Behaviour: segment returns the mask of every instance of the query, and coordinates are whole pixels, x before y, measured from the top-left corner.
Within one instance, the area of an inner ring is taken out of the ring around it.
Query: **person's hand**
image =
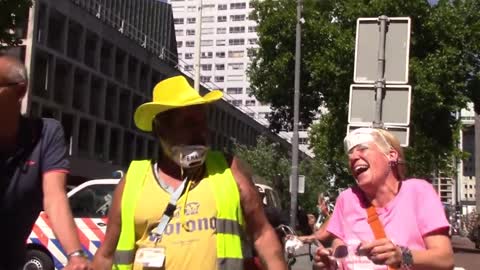
[[[400,248],[388,239],[384,238],[367,243],[363,243],[359,246],[358,251],[358,255],[367,257],[376,264],[393,266],[396,267],[400,266],[402,261],[402,252]]]
[[[332,254],[333,254],[332,249],[330,248],[326,248],[321,245],[316,249],[316,251],[314,255],[314,260],[313,269],[316,270],[334,270],[338,269],[338,266],[336,261]]]
[[[79,256],[71,256],[65,268],[63,269],[68,270],[93,270],[93,268],[90,262],[87,258]]]

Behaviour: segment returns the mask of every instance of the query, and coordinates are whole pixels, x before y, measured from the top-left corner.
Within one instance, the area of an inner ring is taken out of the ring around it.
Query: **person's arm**
[[[231,163],[231,170],[239,189],[242,208],[245,218],[247,227],[247,231],[253,240],[255,248],[257,251],[263,263],[266,265],[267,269],[286,270],[287,266],[285,261],[282,247],[273,228],[269,223],[264,213],[262,204],[252,180],[252,175],[245,163],[234,157]]]
[[[454,268],[453,249],[452,251],[450,239],[448,237],[448,230],[446,228],[442,230],[424,237],[424,241],[426,245],[427,250],[412,250],[412,255],[415,269],[442,270],[449,270]]]
[[[66,181],[66,172],[62,171],[52,171],[44,173],[42,181],[42,185],[44,197],[43,202],[44,208],[52,227],[52,229],[55,235],[60,242],[67,255],[75,251],[82,250],[82,248],[78,236],[76,226],[73,219],[65,189]],[[68,259],[67,269],[89,269],[89,262],[87,258],[79,256],[73,256]]]
[[[54,120],[43,120],[43,126],[42,134],[43,138],[43,146],[41,156],[42,185],[43,199],[43,207],[50,221],[54,234],[60,242],[67,255],[72,254],[72,252],[83,250],[78,237],[76,225],[73,219],[68,199],[66,193],[66,177],[69,171],[69,161],[67,157],[67,150],[65,142],[63,129],[60,123]],[[89,263],[88,259],[82,256],[69,256],[66,268],[80,270],[89,269]]]
[[[111,207],[110,208],[108,216],[108,222],[105,237],[103,242],[95,254],[93,261],[93,269],[98,270],[111,270],[113,265],[113,261],[114,255],[116,249],[120,234],[121,230],[121,200],[125,183],[125,177],[119,183],[115,189]]]
[[[325,221],[318,230],[316,230],[313,234],[305,236],[298,236],[299,240],[305,243],[313,243],[318,240],[319,241],[324,245],[333,239],[333,234],[327,231],[327,227],[330,219],[326,219]]]

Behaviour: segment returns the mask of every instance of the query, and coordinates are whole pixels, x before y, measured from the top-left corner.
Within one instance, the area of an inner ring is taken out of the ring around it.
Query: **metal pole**
[[[298,190],[298,134],[299,112],[300,86],[300,72],[301,50],[301,34],[302,12],[302,0],[297,0],[297,15],[296,34],[295,57],[294,85],[294,122],[293,126],[292,149],[292,156],[291,179],[292,183],[291,198],[290,225],[291,223],[292,229],[296,227],[297,208]]]
[[[195,58],[194,69],[195,73],[194,74],[194,87],[198,92],[200,88],[200,72],[201,64],[200,66],[201,52],[201,39],[202,17],[202,4],[203,6],[202,0],[198,0],[198,8],[196,20],[195,41],[195,49],[194,60]]]
[[[474,152],[475,160],[475,192],[476,208],[476,212],[479,213],[480,211],[480,114],[476,113],[475,111],[474,133],[474,144],[475,150],[474,148],[475,154]]]
[[[384,72],[385,70],[385,53],[386,29],[388,20],[388,16],[383,15],[379,17],[380,26],[379,49],[378,54],[378,58],[377,77],[378,79],[375,84],[376,91],[376,95],[375,97],[376,101],[375,116],[373,125],[375,128],[379,128],[383,127],[382,118],[382,111],[383,93],[385,86]]]

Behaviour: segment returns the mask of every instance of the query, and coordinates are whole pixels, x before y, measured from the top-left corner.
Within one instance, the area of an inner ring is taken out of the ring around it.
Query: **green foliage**
[[[258,138],[256,147],[237,144],[235,144],[234,151],[235,155],[249,164],[256,176],[261,177],[254,180],[271,186],[279,193],[281,201],[284,206],[289,203],[288,183],[288,178],[290,170],[290,163],[285,154],[281,150],[278,144],[270,143],[266,137],[262,136]]]
[[[0,0],[0,48],[6,46],[14,46],[19,44],[20,40],[16,32],[11,29],[17,29],[20,27],[24,27],[26,30],[26,23],[28,19],[28,13],[29,9],[32,4],[32,0]]]
[[[373,0],[362,1],[354,0],[304,0],[302,35],[300,121],[307,127],[318,113],[322,114],[320,123],[311,126],[310,139],[315,154],[326,166],[328,177],[336,177],[337,185],[342,186],[352,182],[346,167],[342,142],[347,126],[348,100],[349,85],[353,83],[354,54],[356,21],[360,17],[377,17],[384,14],[390,17],[412,17],[412,31],[410,49],[409,83],[413,88],[413,102],[411,110],[410,145],[406,150],[409,174],[420,177],[431,177],[434,170],[451,173],[453,160],[461,154],[456,149],[458,137],[455,132],[460,128],[455,113],[466,106],[468,101],[474,101],[476,111],[480,112],[480,0],[439,1],[434,7],[425,0],[407,0],[403,1]],[[259,48],[249,70],[252,92],[263,103],[271,103],[273,111],[269,116],[272,130],[291,129],[293,110],[293,96],[296,8],[296,0],[264,0],[256,2],[256,8],[250,17],[258,22]],[[323,113],[318,108],[324,108]]]
[[[269,142],[266,137],[260,136],[255,147],[236,144],[234,148],[234,153],[240,158],[248,163],[256,176],[254,180],[259,183],[267,184],[274,188],[278,193],[282,202],[283,207],[287,207],[290,203],[289,182],[289,177],[291,169],[291,165],[290,160],[285,152],[281,150],[278,144]],[[305,175],[306,181],[305,193],[299,195],[298,200],[300,205],[305,209],[313,211],[315,207],[318,193],[326,190],[328,186],[325,164],[320,161],[306,159],[300,162],[299,173]]]

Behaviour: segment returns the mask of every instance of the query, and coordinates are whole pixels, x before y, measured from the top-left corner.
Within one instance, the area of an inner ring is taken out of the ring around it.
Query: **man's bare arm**
[[[105,238],[103,242],[97,251],[94,257],[93,264],[93,268],[96,270],[108,270],[112,269],[114,255],[119,238],[121,230],[121,201],[124,187],[125,183],[125,178],[120,181],[115,190],[113,198],[112,205],[109,211],[108,218],[108,223],[106,231]]]
[[[273,228],[269,223],[264,212],[263,207],[256,188],[253,183],[252,178],[252,174],[247,165],[237,158],[235,156],[231,163],[231,170],[239,188],[241,203],[247,226],[247,230],[250,236],[254,241],[255,247],[262,260],[266,265],[268,269],[283,270],[287,269],[282,247]]]
[[[82,249],[77,232],[77,229],[73,219],[65,189],[66,181],[66,172],[60,171],[50,171],[52,172],[47,172],[43,175],[42,186],[44,197],[43,201],[44,209],[52,225],[53,232],[59,240],[66,253],[69,254],[75,251]],[[88,262],[85,258],[79,257],[71,257],[68,262],[68,267],[77,267],[74,269],[89,269]]]

